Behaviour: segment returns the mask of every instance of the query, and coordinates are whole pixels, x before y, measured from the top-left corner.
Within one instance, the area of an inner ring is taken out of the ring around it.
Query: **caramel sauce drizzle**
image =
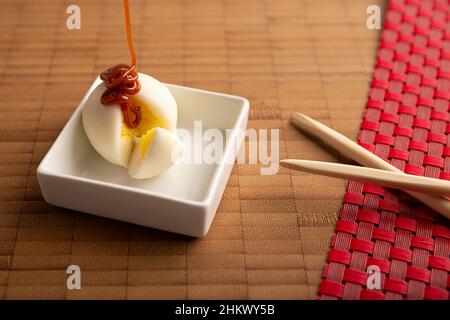
[[[136,106],[130,103],[129,96],[138,93],[141,87],[136,70],[136,56],[133,44],[130,19],[129,6],[128,0],[123,0],[125,14],[127,38],[131,59],[131,65],[124,64],[120,64],[108,69],[100,74],[100,78],[104,81],[106,88],[101,97],[101,103],[106,106],[117,104],[120,106],[124,119],[125,124],[130,128],[136,128],[142,120],[142,114],[139,106]]]

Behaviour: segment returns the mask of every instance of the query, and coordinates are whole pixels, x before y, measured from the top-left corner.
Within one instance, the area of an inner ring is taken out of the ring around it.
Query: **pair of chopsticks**
[[[447,218],[450,219],[450,201],[444,197],[450,197],[450,181],[446,181],[437,179],[406,174],[356,143],[339,133],[321,123],[306,116],[300,113],[293,113],[290,120],[293,125],[324,142],[326,144],[336,149],[345,156],[357,162],[365,167],[324,162],[303,160],[287,159],[280,161],[280,165],[292,169],[339,178],[370,183],[377,184],[387,187],[401,189]]]

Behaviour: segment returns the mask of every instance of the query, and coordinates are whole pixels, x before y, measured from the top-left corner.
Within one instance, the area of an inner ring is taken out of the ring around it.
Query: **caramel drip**
[[[135,66],[136,64],[136,56],[133,43],[131,25],[129,7],[128,0],[123,0],[125,16],[126,26],[127,40],[130,53],[131,57],[132,64],[130,65]]]
[[[131,128],[136,128],[139,124],[142,118],[141,114],[140,107],[134,105],[129,102],[129,95],[135,95],[140,89],[140,84],[137,73],[134,66],[129,66],[125,64],[120,64],[101,73],[100,78],[104,81],[106,88],[101,97],[101,103],[106,106],[117,104],[120,106],[123,114],[125,124]]]
[[[101,97],[101,103],[106,106],[117,104],[120,106],[123,114],[125,124],[130,128],[136,128],[142,120],[142,114],[139,106],[136,106],[130,103],[129,96],[138,93],[141,87],[140,83],[138,79],[138,74],[135,69],[136,63],[136,57],[132,37],[129,8],[128,0],[123,0],[125,15],[127,39],[132,62],[131,66],[124,64],[120,64],[108,69],[101,73],[100,77],[104,82],[106,88]]]

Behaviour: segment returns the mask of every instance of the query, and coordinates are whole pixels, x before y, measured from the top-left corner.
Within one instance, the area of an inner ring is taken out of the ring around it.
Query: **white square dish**
[[[238,130],[246,130],[249,108],[249,102],[245,98],[174,85],[167,85],[177,101],[178,107],[178,129],[183,128],[194,134],[194,121],[202,121],[203,129],[214,128],[224,133],[227,129],[234,129],[224,142],[222,157],[218,163],[208,164],[179,163],[155,178],[140,180],[130,178],[126,169],[112,164],[103,159],[93,148],[88,140],[81,123],[81,111],[89,95],[101,80],[97,79],[93,84],[38,167],[37,176],[44,199],[49,203],[54,205],[140,225],[196,237],[205,235],[209,229],[223,193],[239,148],[244,138]]]

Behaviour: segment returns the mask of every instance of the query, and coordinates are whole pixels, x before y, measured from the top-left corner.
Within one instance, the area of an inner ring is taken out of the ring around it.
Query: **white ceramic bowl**
[[[81,121],[81,111],[88,96],[101,80],[97,78],[40,164],[37,170],[37,176],[42,193],[47,202],[54,205],[132,223],[191,236],[203,236],[208,232],[230,174],[237,151],[243,140],[238,130],[246,130],[249,108],[249,103],[245,98],[173,85],[167,85],[178,103],[178,128],[188,129],[193,135],[194,121],[202,121],[203,129],[216,128],[223,132],[227,129],[235,129],[226,141],[223,148],[223,156],[218,164],[205,164],[179,163],[158,177],[144,180],[136,180],[129,177],[127,169],[111,164],[102,158],[91,146],[84,132]]]

